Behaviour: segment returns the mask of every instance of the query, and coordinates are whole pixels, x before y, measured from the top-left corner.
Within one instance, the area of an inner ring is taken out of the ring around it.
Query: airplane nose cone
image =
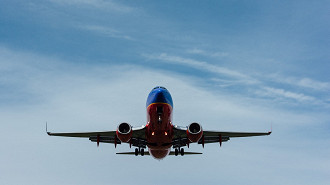
[[[156,102],[165,102],[165,96],[163,91],[159,91],[155,93],[155,98]]]
[[[169,92],[164,88],[156,88],[151,91],[147,99],[147,108],[150,104],[155,103],[166,103],[172,106],[173,108],[173,104],[171,96]]]

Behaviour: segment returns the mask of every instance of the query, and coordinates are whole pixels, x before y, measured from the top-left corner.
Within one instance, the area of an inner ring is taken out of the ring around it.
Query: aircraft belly
[[[164,149],[156,149],[148,148],[150,155],[156,159],[160,160],[166,157],[170,152],[170,148]]]
[[[169,104],[165,103],[153,103],[148,106],[147,111],[147,118],[148,122],[147,127],[147,144],[150,155],[157,159],[161,159],[167,156],[169,153],[172,146],[173,130],[171,121],[172,119],[172,108]]]

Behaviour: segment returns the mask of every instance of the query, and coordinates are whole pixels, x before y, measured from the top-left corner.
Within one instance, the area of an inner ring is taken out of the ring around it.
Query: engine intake
[[[130,138],[131,140],[132,132],[132,128],[130,124],[126,123],[121,123],[120,125],[119,123],[117,130],[116,129],[116,134],[118,138],[121,142],[129,142]]]
[[[198,142],[201,138],[203,134],[203,131],[201,125],[197,123],[192,123],[188,126],[187,133],[187,137],[190,141],[191,142]]]

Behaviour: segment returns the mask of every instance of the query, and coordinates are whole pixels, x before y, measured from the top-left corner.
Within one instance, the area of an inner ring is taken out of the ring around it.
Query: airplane
[[[201,144],[204,149],[204,144],[213,143],[219,143],[221,148],[223,142],[227,142],[232,138],[270,135],[273,131],[267,132],[235,132],[213,131],[204,131],[199,123],[195,122],[192,123],[186,127],[178,126],[172,124],[173,110],[173,103],[171,95],[165,87],[157,86],[151,90],[146,101],[147,123],[145,126],[139,127],[133,127],[128,123],[123,122],[118,125],[117,129],[112,131],[92,132],[59,133],[47,132],[47,122],[46,125],[46,131],[48,135],[53,136],[78,137],[85,138],[89,138],[90,141],[97,143],[97,147],[101,143],[112,143],[115,147],[119,144],[128,143],[130,147],[136,147],[134,152],[121,152],[115,154],[122,154],[139,156],[150,155],[156,159],[160,160],[169,155],[182,156],[186,155],[203,154],[199,152],[185,152],[183,147],[187,146],[189,148],[190,143],[196,143]],[[175,151],[170,151],[172,147]],[[144,150],[148,147],[148,151]]]

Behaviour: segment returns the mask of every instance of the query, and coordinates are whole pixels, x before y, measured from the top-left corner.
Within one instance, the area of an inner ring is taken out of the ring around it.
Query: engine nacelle
[[[120,125],[119,123],[117,130],[116,129],[116,134],[118,138],[121,142],[129,142],[130,138],[131,140],[132,132],[132,128],[130,124],[126,123],[121,123]]]
[[[187,137],[190,141],[191,142],[198,142],[201,138],[203,134],[203,131],[201,125],[197,123],[192,123],[188,126],[187,133]]]

